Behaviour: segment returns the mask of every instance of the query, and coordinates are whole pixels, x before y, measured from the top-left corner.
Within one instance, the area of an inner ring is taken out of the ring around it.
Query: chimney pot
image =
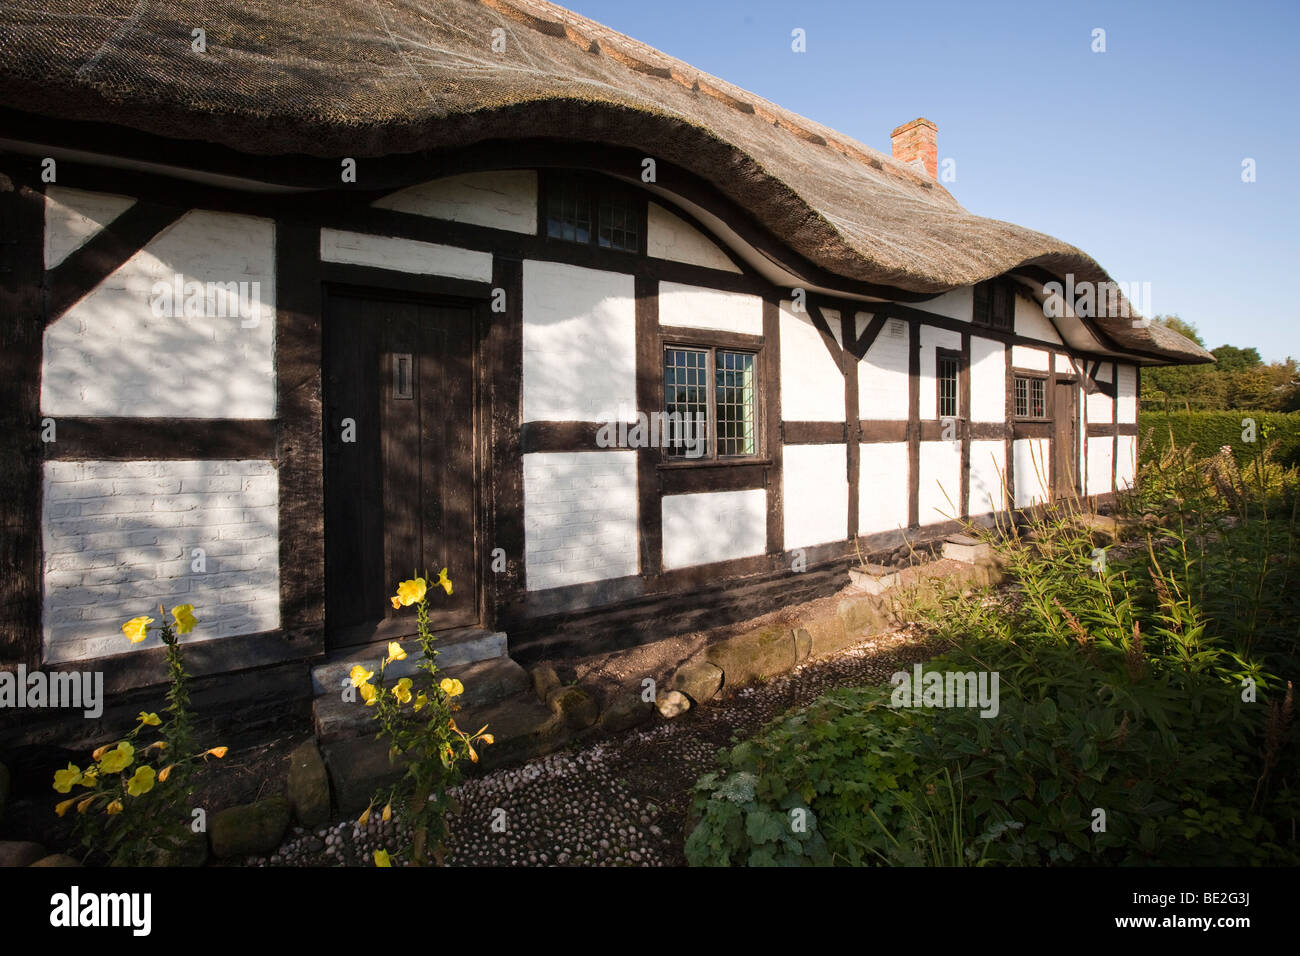
[[[900,126],[893,130],[891,134],[892,157],[904,163],[913,163],[920,160],[926,172],[932,180],[937,178],[937,126],[932,122],[922,117]]]

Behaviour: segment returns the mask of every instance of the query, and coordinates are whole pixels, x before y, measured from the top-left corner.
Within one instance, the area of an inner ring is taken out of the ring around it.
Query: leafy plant
[[[404,813],[410,828],[411,842],[397,852],[416,865],[442,861],[447,815],[452,808],[447,789],[458,778],[458,762],[466,757],[475,763],[480,758],[474,744],[491,744],[495,741],[485,725],[474,733],[466,733],[457,726],[453,713],[460,709],[454,700],[465,692],[461,681],[451,678],[437,679],[435,639],[429,625],[428,580],[418,576],[400,583],[391,601],[393,609],[416,606],[418,640],[421,656],[417,666],[426,686],[417,687],[410,677],[402,677],[390,687],[384,678],[387,666],[408,656],[398,641],[390,643],[377,676],[358,664],[351,673],[351,681],[367,705],[375,708],[374,718],[381,726],[377,737],[390,740],[390,760],[404,759],[406,771],[398,782],[372,800],[359,821],[368,822],[376,804],[383,800],[382,820],[390,821],[395,806]],[[434,583],[451,596],[454,587],[444,567]],[[375,852],[376,866],[390,866],[394,858],[388,849]]]

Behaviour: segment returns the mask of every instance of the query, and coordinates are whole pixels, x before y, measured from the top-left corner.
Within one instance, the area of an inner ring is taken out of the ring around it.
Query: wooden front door
[[[1079,493],[1079,431],[1078,385],[1074,380],[1058,380],[1055,385],[1052,453],[1054,494],[1055,498],[1073,497]]]
[[[415,633],[415,612],[409,607],[396,612],[389,602],[398,582],[427,571],[432,581],[445,566],[455,587],[450,598],[439,588],[431,589],[430,616],[435,629],[478,623],[475,544],[473,311],[416,301],[329,294],[323,333],[325,484],[325,626],[328,646],[341,647]]]

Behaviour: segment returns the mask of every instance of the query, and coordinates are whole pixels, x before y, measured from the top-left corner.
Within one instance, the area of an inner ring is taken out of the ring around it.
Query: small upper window
[[[960,353],[937,349],[936,360],[937,402],[937,418],[954,418],[959,416],[959,381]]]
[[[974,303],[973,320],[975,324],[984,325],[1007,331],[1014,331],[1014,314],[1015,290],[1013,280],[1000,277],[976,284],[974,288]]]
[[[1038,419],[1046,419],[1045,383],[1043,379],[1017,376],[1014,380],[1014,390],[1015,414],[1017,418]]]
[[[585,244],[595,244],[602,248],[636,253],[640,247],[638,204],[635,196],[613,184],[585,177],[556,175],[546,180],[546,237]]]

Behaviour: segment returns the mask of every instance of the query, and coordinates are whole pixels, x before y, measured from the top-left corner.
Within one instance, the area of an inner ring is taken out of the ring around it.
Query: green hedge
[[[1286,465],[1300,465],[1300,413],[1286,413],[1245,410],[1219,411],[1181,411],[1141,410],[1139,417],[1139,430],[1142,441],[1142,458],[1144,462],[1155,458],[1169,446],[1171,435],[1178,448],[1194,445],[1199,455],[1211,455],[1224,445],[1231,447],[1239,463],[1244,463],[1256,455],[1263,444],[1275,440],[1280,442],[1274,459]],[[1243,441],[1244,419],[1254,419],[1257,442],[1253,444]]]

